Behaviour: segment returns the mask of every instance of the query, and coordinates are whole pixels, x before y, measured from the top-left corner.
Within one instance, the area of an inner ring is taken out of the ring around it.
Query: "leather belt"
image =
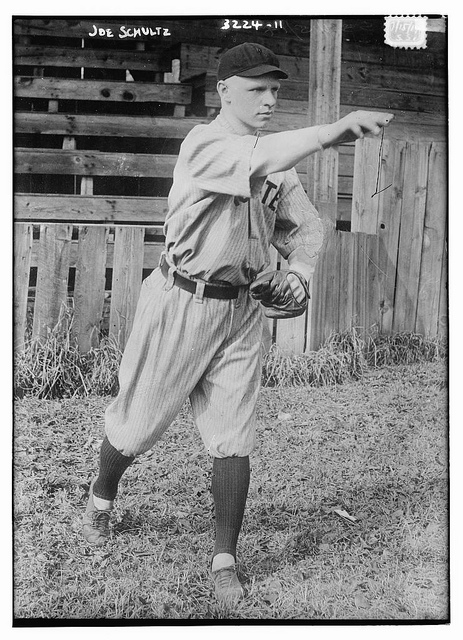
[[[238,298],[238,295],[240,288],[239,286],[225,285],[220,286],[206,283],[204,289],[203,297],[228,300]],[[197,286],[197,282],[181,275],[177,271],[174,274],[174,285],[189,292],[190,293],[195,294]],[[169,272],[169,264],[164,260],[160,264],[161,271],[165,278],[167,279]]]

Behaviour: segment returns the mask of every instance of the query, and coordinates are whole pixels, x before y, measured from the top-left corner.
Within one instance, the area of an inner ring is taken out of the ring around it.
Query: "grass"
[[[360,330],[353,328],[344,332],[331,335],[319,350],[298,356],[285,354],[274,344],[264,358],[262,376],[263,387],[320,386],[343,383],[347,381],[360,379],[371,367],[381,367],[393,364],[410,364],[416,362],[432,362],[443,358],[448,354],[445,342],[437,338],[431,339],[411,332],[388,335],[373,333],[363,339]],[[80,353],[76,341],[72,338],[73,310],[63,306],[58,322],[44,340],[29,339],[23,349],[15,355],[14,378],[15,398],[29,396],[45,399],[72,397],[87,397],[91,395],[116,395],[118,388],[117,376],[122,353],[115,339],[110,336],[101,336],[99,346],[92,349],[87,353]]]
[[[110,336],[102,336],[98,347],[92,349],[86,353],[80,353],[76,340],[72,338],[73,315],[72,310],[63,306],[56,326],[50,331],[45,339],[37,340],[28,339],[23,350],[15,354],[14,373],[15,397],[33,396],[44,399],[71,397],[85,397],[91,395],[104,395],[117,393],[118,384],[117,376],[122,353],[115,339]]]
[[[103,415],[110,398],[95,395],[45,400],[33,397],[18,399],[15,406],[14,495],[14,612],[17,620],[50,619],[94,619],[180,621],[196,620],[319,621],[373,621],[445,620],[448,616],[447,409],[447,375],[445,359],[371,369],[367,356],[357,362],[358,379],[346,376],[343,385],[321,386],[314,380],[312,386],[285,387],[281,385],[263,388],[258,407],[258,446],[251,459],[252,475],[248,503],[239,548],[240,568],[249,595],[233,610],[215,604],[206,568],[213,545],[213,511],[210,490],[210,464],[194,425],[187,405],[159,444],[133,464],[124,476],[116,509],[111,541],[104,549],[94,551],[83,543],[79,528],[90,480],[96,472],[99,448],[103,435]],[[355,523],[337,514],[339,508],[355,518]]]

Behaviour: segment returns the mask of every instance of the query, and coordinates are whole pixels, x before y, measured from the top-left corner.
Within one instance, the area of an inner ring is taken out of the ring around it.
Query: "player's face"
[[[232,117],[245,133],[252,133],[265,127],[273,116],[277,100],[277,96],[280,85],[278,78],[275,74],[267,74],[262,76],[249,78],[233,76],[225,81],[226,89],[222,95],[227,106],[227,115]]]

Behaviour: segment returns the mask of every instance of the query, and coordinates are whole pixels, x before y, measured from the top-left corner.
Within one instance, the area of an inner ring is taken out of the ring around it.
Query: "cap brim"
[[[282,79],[286,79],[289,77],[287,73],[283,71],[278,67],[271,65],[261,65],[251,69],[235,73],[235,75],[245,77],[257,77],[269,73],[274,73],[278,74],[278,77]]]

